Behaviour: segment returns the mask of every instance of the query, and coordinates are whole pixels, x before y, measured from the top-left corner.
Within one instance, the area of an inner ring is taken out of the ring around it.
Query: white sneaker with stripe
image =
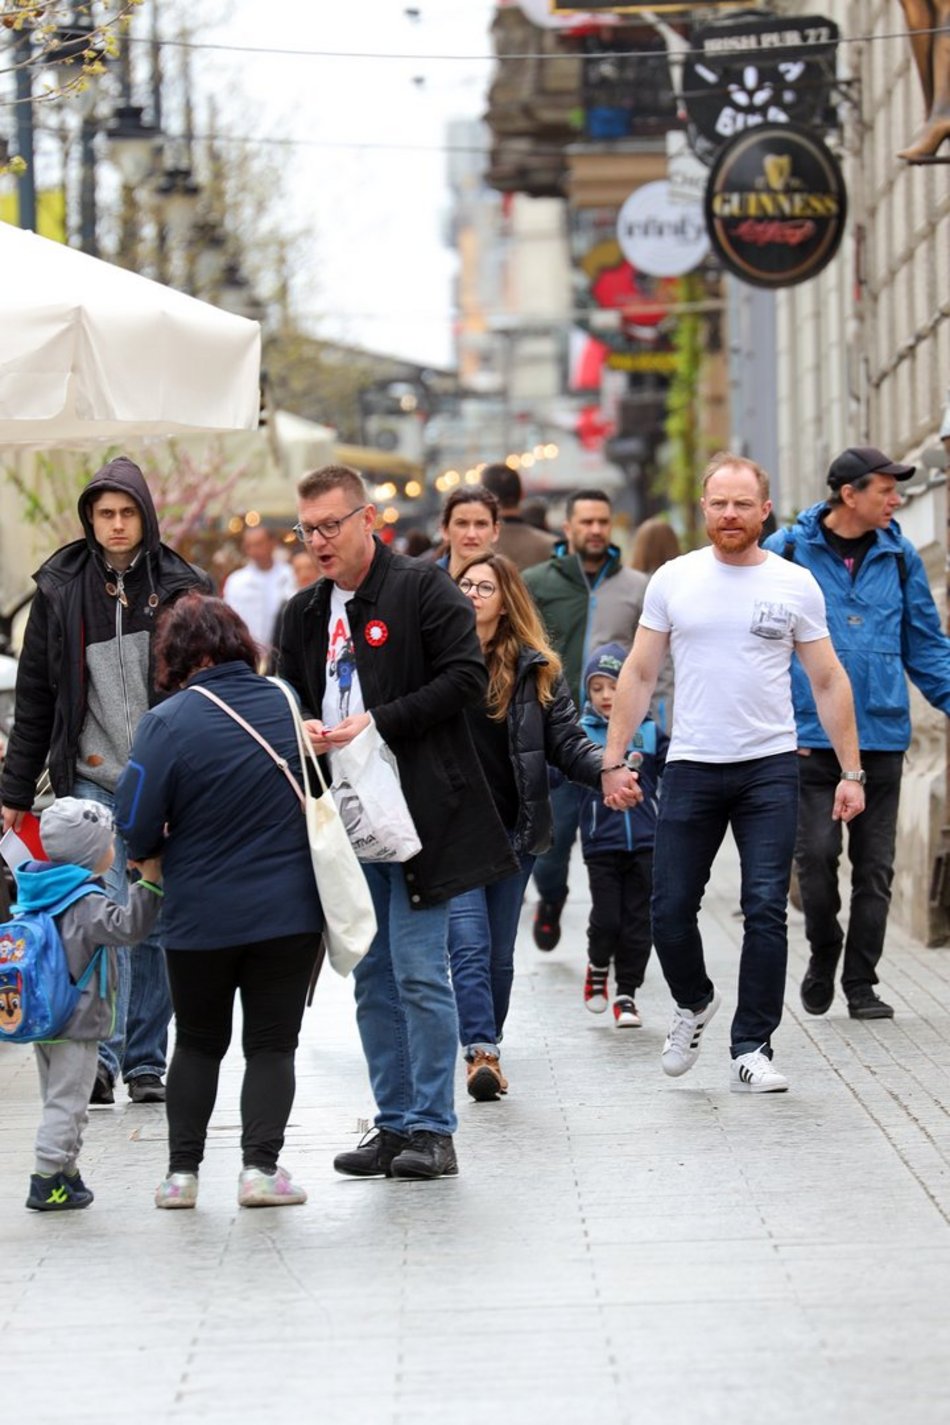
[[[789,1084],[787,1078],[776,1070],[770,1058],[760,1048],[732,1059],[730,1088],[732,1092],[743,1093],[761,1093],[784,1092],[788,1090]]]

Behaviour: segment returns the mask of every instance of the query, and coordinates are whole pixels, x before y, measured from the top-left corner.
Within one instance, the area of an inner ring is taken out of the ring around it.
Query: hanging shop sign
[[[658,277],[677,277],[693,270],[709,252],[709,240],[700,203],[673,199],[668,181],[660,180],[640,186],[624,201],[617,218],[617,239],[625,257],[639,271]]]
[[[748,17],[722,20],[694,31],[683,75],[683,96],[687,113],[689,141],[694,152],[705,164],[711,164],[722,145],[740,133],[764,123],[793,123],[824,130],[834,121],[831,99],[839,32],[836,23],[818,15],[781,17]]]
[[[705,215],[712,246],[725,266],[742,280],[757,287],[774,288],[796,285],[816,275],[831,261],[840,243],[846,221],[847,197],[843,175],[837,160],[817,135],[793,125],[768,125],[740,135],[722,149],[710,173],[705,200]]]

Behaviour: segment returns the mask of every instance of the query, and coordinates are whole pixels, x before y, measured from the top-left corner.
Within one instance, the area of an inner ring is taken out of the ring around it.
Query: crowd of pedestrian
[[[666,520],[641,525],[629,564],[614,541],[612,501],[600,488],[574,491],[556,535],[528,522],[518,473],[501,464],[449,495],[441,517],[442,550],[394,551],[376,535],[376,511],[357,471],[330,465],[300,480],[295,569],[263,528],[244,532],[245,563],[214,598],[207,578],[161,542],[153,503],[138,467],[122,456],[99,471],[78,502],[83,535],[41,566],[19,666],[16,718],[0,785],[5,830],[22,828],[46,766],[56,798],[40,818],[46,858],[18,866],[16,914],[52,916],[78,1002],[61,1032],[35,1043],[43,1106],[27,1206],[40,1212],[86,1207],[94,1198],[78,1167],[88,1102],[110,1103],[121,1075],[133,1102],[166,1102],[170,1156],[156,1206],[192,1209],[236,997],[242,1001],[241,1206],[302,1204],[307,1194],[279,1161],[294,1094],[294,1059],[305,1000],[319,970],[324,919],[302,805],[299,729],[329,764],[371,729],[387,748],[421,847],[404,861],[363,861],[377,929],[353,973],[356,1017],[377,1114],[368,1135],[333,1161],[346,1176],[434,1179],[457,1174],[455,1080],[460,1045],[469,1096],[480,1103],[501,1099],[511,1087],[500,1063],[520,910],[532,871],[539,892],[532,937],[542,952],[558,945],[572,848],[579,829],[592,900],[578,1004],[625,1030],[641,1027],[637,998],[653,947],[674,1004],[660,1064],[672,1078],[690,1071],[724,995],[707,973],[698,916],[713,860],[729,827],[739,848],[743,934],[731,1035],[730,1089],[761,1095],[789,1089],[772,1053],[786,988],[788,879],[797,865],[811,957],[800,995],[809,1014],[832,1007],[837,969],[853,1019],[893,1017],[875,990],[887,923],[903,755],[910,741],[907,676],[939,710],[950,711],[950,652],[919,555],[893,522],[910,468],[869,447],[849,448],[830,465],[829,494],[785,529],[775,527],[767,473],[751,459],[724,452],[705,469],[701,505],[709,544],[684,554]],[[0,942],[0,1039],[21,1027],[20,970]],[[843,931],[837,872],[845,826],[852,871],[850,921]],[[174,1012],[176,1044],[165,1080],[167,1031]]]

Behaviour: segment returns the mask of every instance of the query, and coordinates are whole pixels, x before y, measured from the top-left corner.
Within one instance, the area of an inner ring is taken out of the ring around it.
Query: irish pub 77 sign
[[[705,197],[705,216],[710,239],[723,264],[742,280],[757,286],[772,288],[794,285],[815,276],[831,261],[840,243],[846,219],[847,197],[843,176],[836,158],[816,135],[795,125],[762,125],[738,136],[721,149],[711,170]]]

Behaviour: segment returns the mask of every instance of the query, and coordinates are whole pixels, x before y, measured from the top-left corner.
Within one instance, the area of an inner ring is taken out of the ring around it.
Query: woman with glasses
[[[176,1020],[176,1045],[167,1078],[169,1169],[154,1198],[159,1209],[195,1208],[209,1120],[215,1104],[220,1064],[230,1044],[235,995],[240,995],[245,1069],[241,1092],[242,1156],[237,1203],[248,1208],[305,1203],[307,1194],[278,1162],[295,1093],[295,1054],[308,987],[314,970],[323,918],[315,884],[305,821],[295,790],[268,753],[226,709],[242,717],[285,761],[298,783],[302,777],[295,728],[284,692],[256,672],[257,647],[237,613],[219,599],[187,594],[172,607],[159,624],[154,643],[158,688],[172,695],[144,715],[136,731],[128,765],[116,787],[116,819],[132,855],[164,853],[163,941]]]
[[[536,856],[548,848],[553,836],[548,774],[549,764],[572,781],[599,790],[602,751],[582,733],[557,655],[551,650],[533,601],[514,563],[490,552],[476,557],[462,567],[455,582],[473,604],[477,633],[490,676],[485,704],[467,709],[468,724],[499,814],[521,864],[516,874],[456,897],[450,907],[449,951],[469,1093],[477,1101],[494,1100],[508,1089],[498,1053],[511,993],[515,939],[524,891]]]

